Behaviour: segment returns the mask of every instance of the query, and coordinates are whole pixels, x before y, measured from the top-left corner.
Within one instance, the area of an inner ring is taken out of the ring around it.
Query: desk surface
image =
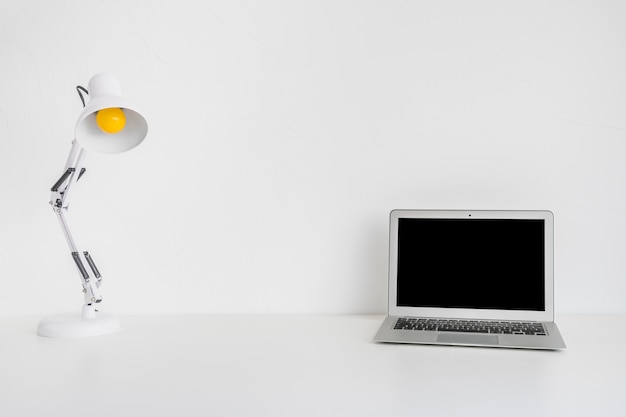
[[[0,416],[28,416],[337,416],[424,416],[467,415],[552,416],[626,416],[626,316],[563,315],[557,321],[568,347],[565,351],[535,351],[488,348],[380,344],[371,342],[383,316],[150,316],[121,318],[122,331],[118,334],[82,339],[51,339],[35,336],[37,319],[0,318]],[[587,335],[593,323],[599,320],[600,328],[591,340]]]

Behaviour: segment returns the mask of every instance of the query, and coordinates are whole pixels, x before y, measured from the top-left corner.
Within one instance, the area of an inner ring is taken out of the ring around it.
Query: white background
[[[36,315],[77,310],[82,302],[78,275],[48,200],[50,187],[61,174],[81,106],[75,87],[102,70],[119,77],[125,95],[140,105],[149,121],[149,134],[142,146],[118,156],[88,155],[86,176],[76,185],[69,216],[77,242],[92,253],[104,277],[102,309],[120,314],[159,313],[384,313],[386,305],[387,221],[393,208],[549,209],[555,213],[556,249],[556,312],[626,312],[626,3],[619,1],[188,1],[113,1],[0,0],[0,315]]]

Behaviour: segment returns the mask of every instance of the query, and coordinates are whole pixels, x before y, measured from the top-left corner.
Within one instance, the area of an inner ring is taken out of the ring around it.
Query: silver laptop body
[[[388,301],[388,315],[374,338],[380,342],[456,345],[543,349],[561,349],[566,347],[554,320],[554,299],[553,244],[554,240],[553,215],[550,211],[393,210],[390,215],[390,235]]]

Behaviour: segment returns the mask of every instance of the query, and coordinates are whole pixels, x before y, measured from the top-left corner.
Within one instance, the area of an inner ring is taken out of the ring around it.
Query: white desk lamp
[[[77,89],[83,103],[84,108],[78,119],[75,130],[75,136],[63,174],[51,189],[51,204],[58,218],[79,272],[84,294],[84,304],[80,313],[61,314],[45,317],[39,322],[37,332],[40,336],[55,337],[77,337],[101,335],[116,332],[119,328],[119,321],[115,317],[96,311],[96,305],[103,301],[99,290],[102,278],[89,252],[79,250],[70,232],[65,216],[68,209],[68,200],[70,189],[81,177],[85,171],[83,164],[85,150],[109,154],[125,152],[139,145],[147,135],[147,122],[134,106],[122,97],[120,86],[116,78],[109,74],[97,74],[89,82],[87,90],[78,85]],[[82,93],[87,93],[91,99],[86,105]],[[85,265],[89,266],[94,277],[90,276]]]

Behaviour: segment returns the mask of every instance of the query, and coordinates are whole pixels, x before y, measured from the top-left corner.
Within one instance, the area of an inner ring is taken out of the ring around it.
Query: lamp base
[[[119,320],[115,317],[105,313],[97,312],[90,306],[84,306],[82,314],[75,313],[59,314],[46,317],[39,321],[37,330],[37,334],[44,337],[67,338],[85,337],[103,335],[113,333],[119,331]]]

